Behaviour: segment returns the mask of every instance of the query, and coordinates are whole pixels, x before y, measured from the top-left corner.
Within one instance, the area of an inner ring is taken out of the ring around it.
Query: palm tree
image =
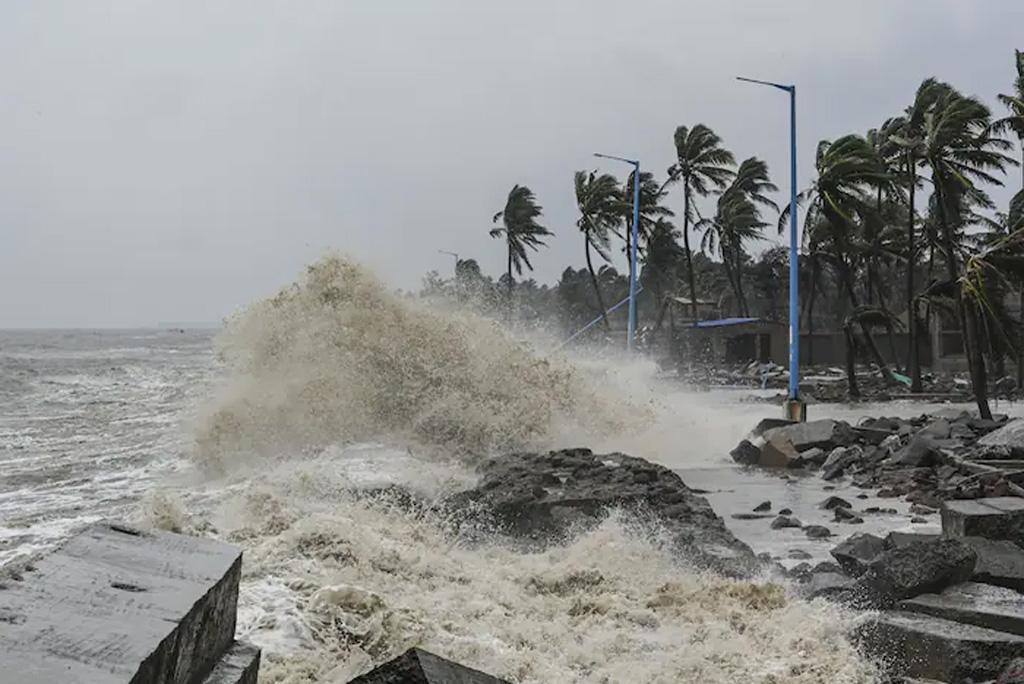
[[[672,217],[675,214],[661,203],[667,194],[665,188],[667,184],[658,184],[652,173],[641,171],[640,178],[638,235],[641,243],[648,241],[659,221]],[[624,239],[627,259],[630,253],[633,209],[633,187],[635,172],[631,172],[623,185],[619,200],[619,211],[625,227]],[[642,244],[638,244],[638,251],[642,251]]]
[[[798,194],[797,203],[807,205],[804,222],[804,239],[810,252],[815,252],[835,269],[839,283],[854,310],[862,306],[856,293],[854,278],[859,250],[857,240],[865,222],[870,220],[874,208],[867,188],[889,181],[889,176],[879,167],[873,150],[863,137],[851,134],[831,142],[826,140],[819,143],[815,162],[817,177],[811,187]],[[888,382],[893,382],[893,377],[872,338],[869,324],[854,318],[850,323],[857,323],[863,333],[868,349]],[[785,230],[792,207],[788,206],[779,215],[779,233]]]
[[[1017,75],[1012,94],[998,94],[999,99],[1009,110],[1011,114],[993,123],[993,128],[998,132],[1002,133],[1011,130],[1017,138],[1021,149],[1022,173],[1022,189],[1024,189],[1024,51],[1015,50],[1016,66]],[[1024,387],[1024,352],[1017,355],[1017,387]],[[1024,319],[1024,287],[1018,291],[1019,315]]]
[[[694,195],[704,197],[714,189],[723,190],[734,175],[732,167],[735,163],[732,153],[721,147],[721,138],[705,125],[697,124],[691,129],[679,125],[674,134],[677,162],[668,169],[669,183],[682,182],[684,198],[683,225],[684,250],[686,255],[690,293],[692,318],[695,323],[698,319],[696,300],[697,296],[689,236],[690,223],[693,215],[691,204]]]
[[[710,219],[701,219],[695,226],[703,231],[702,250],[711,254],[717,249],[721,254],[724,268],[735,296],[740,315],[747,315],[749,311],[742,286],[742,266],[745,255],[744,243],[762,238],[762,229],[768,225],[761,219],[760,206],[766,206],[778,211],[778,206],[765,194],[778,189],[769,179],[767,164],[752,156],[741,163],[732,181],[719,197],[715,216]]]
[[[592,262],[591,247],[607,262],[609,261],[609,233],[614,233],[622,222],[621,201],[621,188],[615,177],[610,174],[600,174],[596,171],[587,172],[577,171],[574,177],[575,192],[577,204],[580,214],[577,224],[584,236],[586,262],[592,284],[606,331],[609,327],[606,315],[607,308],[604,302]]]
[[[951,87],[939,94],[925,118],[924,133],[925,160],[931,171],[936,204],[940,243],[950,283],[959,282],[961,260],[954,231],[964,223],[963,208],[967,203],[990,209],[992,204],[986,193],[976,185],[977,180],[1000,186],[1002,181],[992,175],[1017,162],[1005,153],[1012,143],[993,134],[989,108],[975,98],[964,96]],[[974,393],[982,417],[991,418],[987,400],[987,377],[979,338],[980,322],[977,298],[967,297],[958,289],[956,293],[956,306],[961,322]]]
[[[528,187],[516,184],[509,193],[504,209],[493,216],[492,223],[502,222],[500,226],[489,231],[490,236],[494,238],[505,237],[508,253],[507,267],[509,319],[511,320],[512,294],[514,284],[513,270],[521,276],[524,266],[532,272],[533,268],[528,258],[527,247],[534,251],[545,244],[541,238],[554,234],[537,222],[543,211],[537,203],[534,194]]]

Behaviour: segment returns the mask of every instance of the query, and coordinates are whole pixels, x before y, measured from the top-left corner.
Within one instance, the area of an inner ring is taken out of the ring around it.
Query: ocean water
[[[653,364],[624,359],[555,355],[492,324],[393,296],[357,264],[327,257],[280,294],[243,310],[221,331],[0,331],[0,565],[46,549],[87,523],[106,517],[225,539],[245,549],[238,632],[264,648],[263,682],[343,682],[416,644],[517,682],[872,682],[875,668],[858,657],[845,635],[859,618],[821,602],[802,602],[777,578],[740,582],[696,572],[667,550],[660,532],[614,513],[596,529],[565,545],[530,554],[513,551],[497,537],[483,543],[454,536],[440,520],[385,499],[370,502],[352,493],[360,488],[400,485],[429,500],[474,482],[473,462],[508,449],[577,446],[624,451],[674,467],[726,517],[768,498],[814,523],[823,483],[815,478],[789,480],[735,469],[726,454],[759,418],[778,413],[778,407],[741,401],[741,392],[693,392],[657,377]],[[762,521],[728,521],[742,539],[783,558],[795,547],[823,559],[833,544],[766,532]],[[856,421],[861,415],[921,413],[929,407],[911,404],[811,409]],[[868,522],[870,529],[890,529],[910,524],[903,512]]]

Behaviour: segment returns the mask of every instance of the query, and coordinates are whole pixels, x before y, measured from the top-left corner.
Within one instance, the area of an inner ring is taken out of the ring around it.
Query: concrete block
[[[972,547],[978,555],[978,560],[972,577],[972,581],[1009,588],[1019,592],[1024,592],[1024,549],[1009,541],[987,539],[979,537],[963,537],[962,541]]]
[[[38,684],[192,684],[206,676],[233,642],[242,551],[222,542],[162,532],[145,532],[121,525],[104,523],[89,528],[40,561],[18,581],[7,583],[0,591],[0,673],[19,673],[17,681]]]
[[[944,502],[941,511],[943,535],[949,537],[962,537],[973,536],[1007,540],[1024,545],[1024,498],[1012,497],[991,497],[972,500],[953,500]]]
[[[349,684],[509,684],[506,680],[502,680],[474,669],[469,668],[417,648],[413,648],[392,660],[359,677],[351,680]]]
[[[236,641],[216,664],[212,672],[203,680],[203,684],[256,684],[261,653],[259,648],[246,642]]]
[[[896,676],[929,678],[945,682],[975,681],[995,678],[1024,648],[1024,637],[1008,633],[955,622],[936,617],[903,611],[882,612],[860,626],[857,631],[859,646],[867,657],[874,658],[884,663],[889,675]]]
[[[988,585],[970,582],[948,588],[939,594],[926,594],[901,602],[900,608],[907,611],[930,615],[957,622],[965,623],[993,630],[1024,636],[1024,596],[1010,589]]]

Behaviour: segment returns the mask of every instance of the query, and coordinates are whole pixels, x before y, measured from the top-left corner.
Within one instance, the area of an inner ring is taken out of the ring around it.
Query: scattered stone
[[[788,570],[787,574],[788,576],[801,582],[808,580],[812,572],[811,566],[805,562],[801,562]]]
[[[965,623],[998,631],[1024,636],[1024,596],[1010,589],[971,582],[967,582],[948,588],[939,594],[926,594],[901,602],[899,607],[904,610],[931,615],[956,622]]]
[[[509,684],[506,680],[502,680],[474,669],[469,668],[426,651],[416,648],[412,648],[397,657],[350,681],[350,684],[447,684],[451,683],[466,684]]]
[[[859,645],[867,657],[881,661],[890,675],[928,678],[944,682],[982,681],[996,676],[1024,649],[1024,638],[1015,635],[910,612],[896,611],[882,613],[868,620],[857,629]]]
[[[837,522],[843,522],[853,524],[860,524],[864,522],[864,520],[850,509],[843,507],[838,507],[834,509],[834,520]]]
[[[819,505],[819,507],[828,510],[836,509],[841,507],[849,509],[852,508],[852,504],[839,496],[830,496]]]
[[[803,529],[807,537],[813,539],[819,539],[831,537],[832,533],[828,528],[820,525],[807,525]]]
[[[845,572],[853,577],[859,577],[865,573],[868,568],[869,563],[883,553],[886,549],[885,541],[875,535],[863,533],[858,533],[852,535],[834,548],[830,552]]]
[[[914,597],[924,593],[936,593],[953,584],[966,581],[972,576],[978,555],[971,547],[957,540],[942,539],[931,543],[914,544],[887,550],[868,563],[868,567],[859,580],[861,586],[879,598],[882,603]]]
[[[1024,544],[1024,498],[1010,497],[991,497],[974,500],[957,500],[944,502],[941,511],[943,533],[947,536],[954,537],[977,536],[992,539],[1005,539]]]
[[[910,512],[914,514],[921,515],[932,515],[938,512],[937,508],[933,508],[919,503],[915,503],[910,506]]]
[[[895,531],[888,533],[884,541],[886,550],[898,548],[904,548],[913,544],[937,542],[941,537],[937,534],[901,532]]]
[[[753,509],[756,512],[762,512],[771,510],[772,505],[770,501],[764,501]]]
[[[865,493],[860,493],[856,495],[856,498],[861,499],[868,499],[869,495]]]
[[[763,467],[776,468],[785,468],[798,467],[803,464],[799,453],[790,440],[783,434],[771,432],[765,436],[766,440],[760,451],[758,464]]]
[[[788,508],[784,508],[779,510],[779,515],[782,515],[787,516],[792,515],[792,510]]]
[[[925,524],[929,522],[927,518],[915,516],[910,519],[911,524]]]
[[[917,433],[907,445],[893,455],[891,462],[896,465],[908,467],[928,467],[939,463],[938,443],[935,438],[926,434]]]
[[[891,430],[885,429],[879,429],[875,427],[858,426],[852,428],[858,438],[870,444],[879,445],[892,435]]]
[[[950,435],[951,427],[949,421],[944,418],[940,417],[919,431],[918,435],[927,436],[937,440],[946,440]]]
[[[742,465],[757,465],[759,461],[761,452],[760,448],[748,440],[744,439],[729,453],[734,461]]]
[[[493,527],[532,546],[559,543],[568,535],[581,533],[603,521],[608,509],[619,508],[656,520],[670,536],[677,551],[691,563],[732,576],[749,576],[760,567],[753,551],[732,534],[704,497],[693,492],[674,471],[647,461],[617,453],[597,455],[588,449],[568,449],[546,453],[518,452],[514,458],[500,457],[487,460],[478,467],[481,477],[473,488],[448,497],[439,504],[453,514],[457,525],[461,520],[471,522],[470,528]]]
[[[822,466],[823,471],[822,476],[824,480],[832,480],[837,478],[843,474],[847,468],[857,463],[863,454],[863,451],[858,447],[837,447],[830,454]]]
[[[837,563],[830,561],[822,561],[813,568],[812,572],[817,573],[831,573],[842,574],[843,570]]]
[[[829,453],[818,447],[814,447],[805,451],[801,452],[801,457],[805,464],[810,464],[819,468],[824,463]]]
[[[755,427],[751,434],[756,437],[762,435],[766,432],[773,429],[790,426],[795,424],[795,421],[792,421],[784,419],[768,418],[763,418]]]
[[[789,516],[779,515],[773,521],[770,525],[771,529],[798,528],[803,527],[802,523],[797,519]]]
[[[788,552],[788,557],[791,559],[804,560],[808,560],[812,558],[811,554],[801,549],[790,549]]]
[[[737,520],[750,520],[765,519],[775,517],[770,513],[733,513],[730,517]]]

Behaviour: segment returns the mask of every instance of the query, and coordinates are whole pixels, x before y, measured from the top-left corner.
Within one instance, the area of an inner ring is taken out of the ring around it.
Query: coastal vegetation
[[[844,331],[849,369],[856,355],[875,364],[890,383],[905,372],[913,391],[922,391],[920,340],[935,322],[960,333],[980,414],[989,415],[986,389],[991,378],[1004,376],[1006,360],[1024,359],[1018,310],[1024,299],[1024,168],[1019,191],[1002,207],[990,197],[991,188],[1017,182],[1011,172],[1024,161],[1024,52],[1016,51],[1013,78],[997,97],[999,112],[939,78],[925,78],[902,112],[894,112],[875,128],[821,141],[815,148],[812,181],[799,192],[801,329]],[[787,316],[788,254],[772,233],[782,233],[793,207],[777,205],[771,197],[778,189],[765,162],[752,155],[739,162],[712,127],[701,123],[678,126],[672,137],[676,160],[661,178],[649,172],[640,173],[640,323],[657,334],[667,319],[673,331],[680,311],[689,320],[699,319],[698,302],[713,300],[722,314],[781,320]],[[497,283],[483,274],[473,259],[458,260],[454,279],[430,273],[423,284],[426,295],[452,295],[462,302],[502,311],[518,325],[535,325],[569,334],[596,320],[595,334],[621,343],[606,311],[626,296],[634,174],[621,181],[610,173],[586,169],[575,172],[573,182],[586,268],[566,268],[552,287],[521,276],[532,269],[530,258],[554,232],[542,224],[542,210],[531,188],[515,185],[490,234],[506,242],[508,267]],[[910,337],[905,356],[884,358],[873,334],[904,328]],[[1017,363],[1018,385],[1024,384],[1024,364]],[[848,390],[858,394],[851,370]],[[677,201],[678,214],[668,206]]]

